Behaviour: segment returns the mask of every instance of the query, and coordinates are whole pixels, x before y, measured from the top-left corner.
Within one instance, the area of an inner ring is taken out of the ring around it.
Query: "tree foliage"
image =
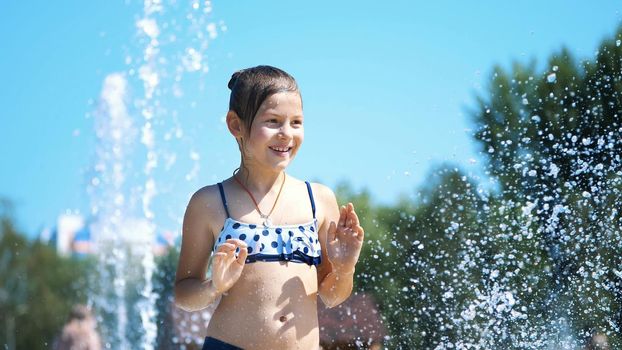
[[[48,349],[65,322],[72,306],[86,301],[88,261],[80,261],[58,256],[54,249],[37,241],[31,242],[25,239],[14,226],[8,202],[4,201],[0,221],[0,322],[4,331],[0,331],[0,342],[6,349]]]
[[[551,271],[537,275],[547,283],[548,298],[542,301],[543,316],[551,323],[563,318],[573,332],[585,337],[595,330],[620,334],[621,291],[620,280],[614,273],[622,261],[621,222],[617,207],[621,200],[622,102],[622,27],[614,37],[602,42],[594,59],[578,62],[566,48],[553,55],[542,72],[538,72],[534,64],[526,65],[515,63],[509,73],[500,67],[495,68],[488,98],[478,98],[478,110],[473,113],[473,121],[480,127],[475,137],[488,162],[488,168],[499,184],[499,196],[512,201],[510,207],[527,209],[538,239],[534,247],[545,251]]]
[[[622,147],[622,29],[602,43],[594,59],[579,61],[565,48],[551,57],[542,71],[533,61],[528,64],[514,63],[508,71],[499,66],[494,68],[487,95],[478,97],[471,115],[477,130],[473,137],[486,161],[486,171],[496,183],[496,187],[487,190],[449,163],[434,169],[426,178],[434,180],[421,187],[417,200],[405,200],[393,206],[377,207],[370,203],[368,197],[341,190],[339,200],[365,203],[366,243],[358,269],[356,288],[375,294],[391,334],[390,346],[400,348],[541,348],[564,346],[583,346],[595,332],[605,334],[613,348],[622,346],[622,224],[618,207],[622,200],[622,170],[620,158]]]
[[[515,62],[510,69],[495,66],[486,96],[478,96],[471,117],[477,130],[473,137],[485,160],[486,170],[497,186],[488,190],[457,167],[446,163],[432,170],[415,199],[405,198],[391,206],[374,205],[367,191],[356,192],[345,183],[336,190],[340,203],[353,201],[367,234],[355,280],[355,291],[373,294],[389,332],[389,348],[528,349],[583,346],[595,332],[607,335],[611,348],[622,348],[622,221],[619,206],[622,200],[622,27],[613,38],[603,41],[593,59],[578,61],[566,48],[552,55],[541,70],[535,61],[526,64]],[[17,348],[43,349],[60,327],[71,304],[84,299],[84,264],[58,257],[50,248],[23,240],[5,214],[0,239],[0,312],[4,326],[14,324]],[[158,344],[163,348],[172,348],[170,308],[176,252],[160,259],[156,285],[158,296]],[[0,333],[0,341],[8,345],[7,333]]]

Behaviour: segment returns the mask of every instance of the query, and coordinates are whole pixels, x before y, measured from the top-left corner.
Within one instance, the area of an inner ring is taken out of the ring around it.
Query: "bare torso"
[[[267,262],[260,261],[246,264],[240,278],[227,293],[223,295],[210,321],[206,335],[245,349],[296,349],[315,350],[319,348],[319,333],[317,312],[318,272],[316,266],[293,262]],[[302,181],[291,179],[295,189],[284,193],[274,214],[275,222],[285,224],[293,224],[307,222],[312,218],[312,211],[306,187]],[[243,222],[260,222],[256,214],[248,204],[248,198],[233,186],[225,187],[232,217]],[[210,225],[216,242],[226,215],[222,212],[219,219]],[[322,223],[323,211],[317,208],[318,226]]]
[[[207,331],[207,335],[245,349],[318,349],[319,335],[317,311],[317,272],[315,266],[299,263],[287,262],[255,262],[246,266],[239,280],[222,298],[212,317]]]

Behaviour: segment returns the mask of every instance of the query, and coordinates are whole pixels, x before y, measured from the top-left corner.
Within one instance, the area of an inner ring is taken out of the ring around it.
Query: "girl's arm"
[[[213,235],[208,224],[210,209],[208,205],[209,201],[209,194],[207,189],[203,189],[196,192],[190,200],[185,212],[182,228],[182,241],[174,291],[175,295],[175,302],[177,306],[187,311],[193,311],[203,309],[217,299],[219,295],[210,280],[205,279],[209,257],[214,243]]]
[[[351,293],[353,286],[353,277],[356,264],[358,260],[364,237],[364,231],[360,225],[352,204],[339,208],[335,196],[332,191],[324,186],[320,186],[320,195],[322,206],[324,210],[324,218],[319,231],[319,237],[322,249],[322,262],[318,268],[318,288],[320,297],[326,306],[330,308],[338,305],[347,299]]]
[[[203,189],[194,194],[189,203],[185,212],[182,230],[182,244],[176,276],[175,289],[175,302],[177,306],[187,311],[193,311],[205,308],[212,303],[235,283],[241,274],[247,254],[246,246],[244,242],[232,239],[221,245],[214,255],[211,280],[206,280],[206,275],[208,263],[214,243],[213,233],[211,232],[209,222],[218,216],[213,204],[220,202],[214,200],[214,186]],[[235,251],[237,247],[241,248],[239,255],[235,257]]]

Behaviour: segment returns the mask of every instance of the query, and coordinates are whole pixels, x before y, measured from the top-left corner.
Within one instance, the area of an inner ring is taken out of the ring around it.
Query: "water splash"
[[[211,1],[180,3],[175,1],[145,0],[135,25],[137,38],[124,59],[128,70],[109,74],[104,80],[99,105],[94,118],[97,141],[95,163],[87,190],[91,200],[92,230],[96,246],[98,270],[94,277],[91,301],[95,307],[106,347],[117,349],[154,349],[158,332],[156,302],[153,280],[156,269],[153,246],[160,222],[154,204],[158,197],[167,195],[167,189],[160,186],[161,180],[180,158],[175,150],[185,148],[176,143],[185,133],[170,102],[177,103],[184,95],[181,82],[192,74],[202,77],[209,71],[206,53],[209,41],[215,39],[219,30],[227,30],[223,23],[217,24],[208,19],[212,9]],[[198,176],[200,155],[196,150],[184,152],[194,165],[185,180],[190,181]]]

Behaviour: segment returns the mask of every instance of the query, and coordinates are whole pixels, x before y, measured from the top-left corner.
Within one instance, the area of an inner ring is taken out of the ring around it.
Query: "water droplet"
[[[556,73],[552,73],[547,76],[547,81],[548,83],[552,83],[556,82]]]

